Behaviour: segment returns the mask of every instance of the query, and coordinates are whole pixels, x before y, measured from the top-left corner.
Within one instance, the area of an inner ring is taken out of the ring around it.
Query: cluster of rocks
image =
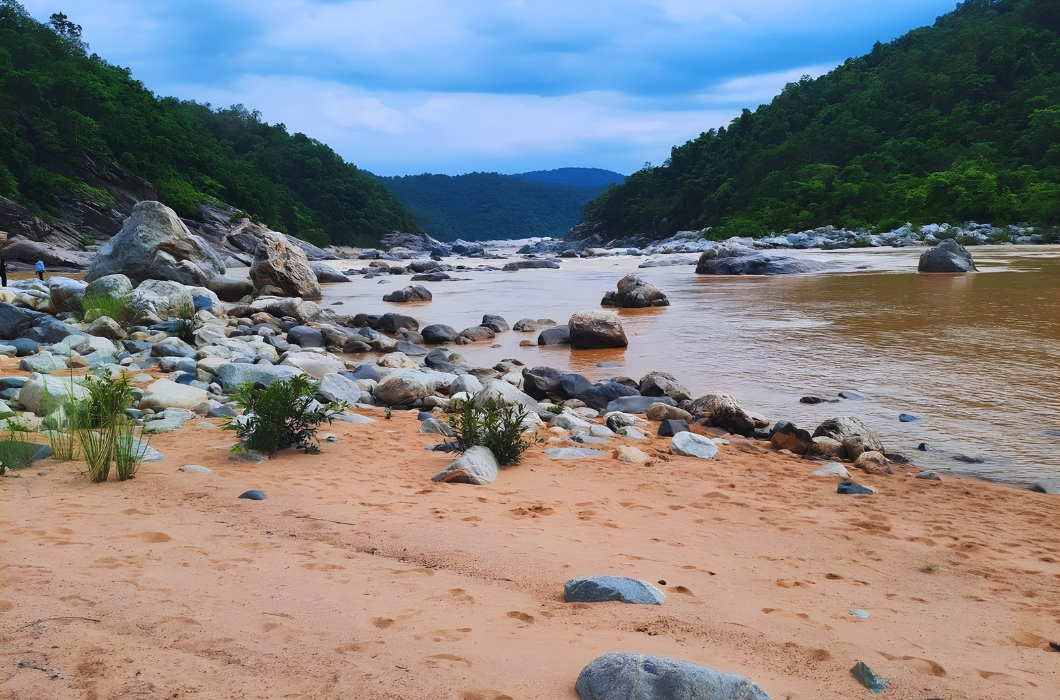
[[[464,241],[459,239],[450,243],[439,241],[424,234],[392,233],[384,236],[381,240],[379,249],[365,249],[360,252],[359,259],[366,260],[378,260],[399,261],[417,258],[428,258],[439,259],[443,257],[460,256],[472,258],[495,258],[500,257],[489,254],[481,243]]]

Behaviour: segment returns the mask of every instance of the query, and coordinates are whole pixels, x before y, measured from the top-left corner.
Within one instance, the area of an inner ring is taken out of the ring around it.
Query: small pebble
[[[665,580],[659,580],[658,583],[659,585],[663,585],[663,586],[667,585]]]
[[[254,489],[246,491],[238,496],[239,499],[243,499],[254,500],[258,501],[265,500],[267,497],[265,493],[259,490]]]
[[[854,608],[849,609],[849,614],[853,617],[857,619],[868,619],[870,616],[870,612],[866,610]]]
[[[39,471],[37,475],[42,477],[47,475],[48,472],[46,471]]]

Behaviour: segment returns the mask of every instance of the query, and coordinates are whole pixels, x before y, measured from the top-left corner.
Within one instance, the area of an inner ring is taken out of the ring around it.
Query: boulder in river
[[[350,278],[326,264],[318,261],[309,262],[309,266],[315,275],[318,283],[337,283],[348,282]]]
[[[569,327],[565,325],[558,325],[541,331],[538,337],[538,345],[544,346],[567,345],[571,344],[571,337]]]
[[[669,302],[665,294],[655,286],[648,283],[637,275],[631,274],[621,279],[617,286],[617,292],[607,292],[601,301],[601,305],[626,308],[639,308],[669,306]]]
[[[405,303],[431,301],[433,299],[431,292],[421,285],[410,285],[390,293],[383,296],[383,301],[395,303]]]
[[[570,317],[568,324],[571,346],[577,349],[590,349],[623,348],[629,346],[619,316],[613,312],[587,311],[574,314]]]
[[[250,277],[255,289],[259,290],[267,286],[274,287],[289,297],[299,297],[305,300],[317,300],[323,297],[315,272],[310,268],[308,259],[304,251],[288,242],[282,234],[264,230],[254,254],[254,261],[250,270]]]
[[[556,262],[552,260],[540,259],[535,259],[531,260],[523,260],[507,263],[502,267],[502,271],[517,271],[523,269],[559,269],[560,265]]]
[[[945,239],[937,247],[923,252],[919,260],[918,271],[924,273],[963,273],[977,271],[971,255],[962,245],[951,239]]]
[[[157,201],[142,201],[136,204],[119,233],[106,242],[93,259],[85,278],[89,282],[108,275],[122,273],[135,282],[151,279],[173,281],[192,286],[208,286],[213,279],[225,276],[226,268],[223,260],[201,237],[192,234],[173,210]]]
[[[582,670],[576,681],[576,689],[580,700],[669,700],[679,698],[683,700],[771,700],[767,693],[747,678],[716,669],[670,658],[621,652],[606,654],[595,659]]]
[[[523,390],[534,399],[541,400],[557,395],[563,373],[559,370],[551,367],[541,366],[542,367],[526,368],[522,369],[523,379]]]
[[[421,334],[425,343],[432,344],[445,344],[454,342],[459,334],[451,327],[444,324],[431,324],[422,329]]]
[[[770,256],[762,254],[747,255],[740,257],[706,258],[711,251],[707,251],[701,257],[696,268],[696,274],[739,276],[746,275],[764,275],[768,276],[806,273],[818,271],[824,268],[824,264],[810,260],[802,260],[781,256]]]
[[[753,436],[756,425],[753,418],[741,408],[734,398],[728,395],[718,394],[710,394],[694,400],[689,411],[694,415],[700,415],[709,421],[711,425],[722,428],[729,432],[747,437]]]
[[[670,374],[658,371],[652,371],[642,377],[639,383],[640,393],[645,396],[666,396],[680,402],[691,398],[690,391],[683,386]]]

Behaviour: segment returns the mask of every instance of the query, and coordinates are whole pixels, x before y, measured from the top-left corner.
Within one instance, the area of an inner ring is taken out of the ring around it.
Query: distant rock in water
[[[619,316],[611,312],[590,311],[573,314],[568,323],[570,339],[572,346],[577,349],[594,349],[626,347],[628,343]]]
[[[963,273],[977,271],[971,255],[962,245],[951,239],[945,239],[937,247],[926,251],[920,256],[918,271],[924,273]]]
[[[630,274],[620,280],[617,286],[617,292],[607,292],[601,302],[601,306],[607,306],[627,308],[639,308],[669,306],[669,302],[665,294],[655,286],[648,283],[638,276]]]
[[[810,260],[799,260],[787,257],[773,257],[762,254],[745,255],[736,257],[718,257],[716,251],[706,251],[701,256],[696,268],[696,274],[741,276],[742,275],[778,275],[801,274],[819,271],[826,267],[823,263]]]
[[[421,285],[411,285],[395,291],[382,297],[384,302],[405,303],[423,301],[431,301],[433,297],[431,293],[426,288]]]

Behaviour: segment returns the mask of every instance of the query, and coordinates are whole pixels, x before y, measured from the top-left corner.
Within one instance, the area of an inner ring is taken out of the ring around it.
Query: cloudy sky
[[[602,167],[626,173],[668,157],[670,147],[727,122],[744,107],[754,109],[801,75],[819,76],[845,60],[952,10],[956,0],[893,0],[868,3],[843,0],[187,0],[21,0],[40,21],[60,10],[81,26],[90,48],[112,63],[127,67],[155,93],[224,106],[239,103],[260,111],[267,122],[280,122],[325,142],[357,165],[383,175],[485,171],[513,172],[569,166]]]

